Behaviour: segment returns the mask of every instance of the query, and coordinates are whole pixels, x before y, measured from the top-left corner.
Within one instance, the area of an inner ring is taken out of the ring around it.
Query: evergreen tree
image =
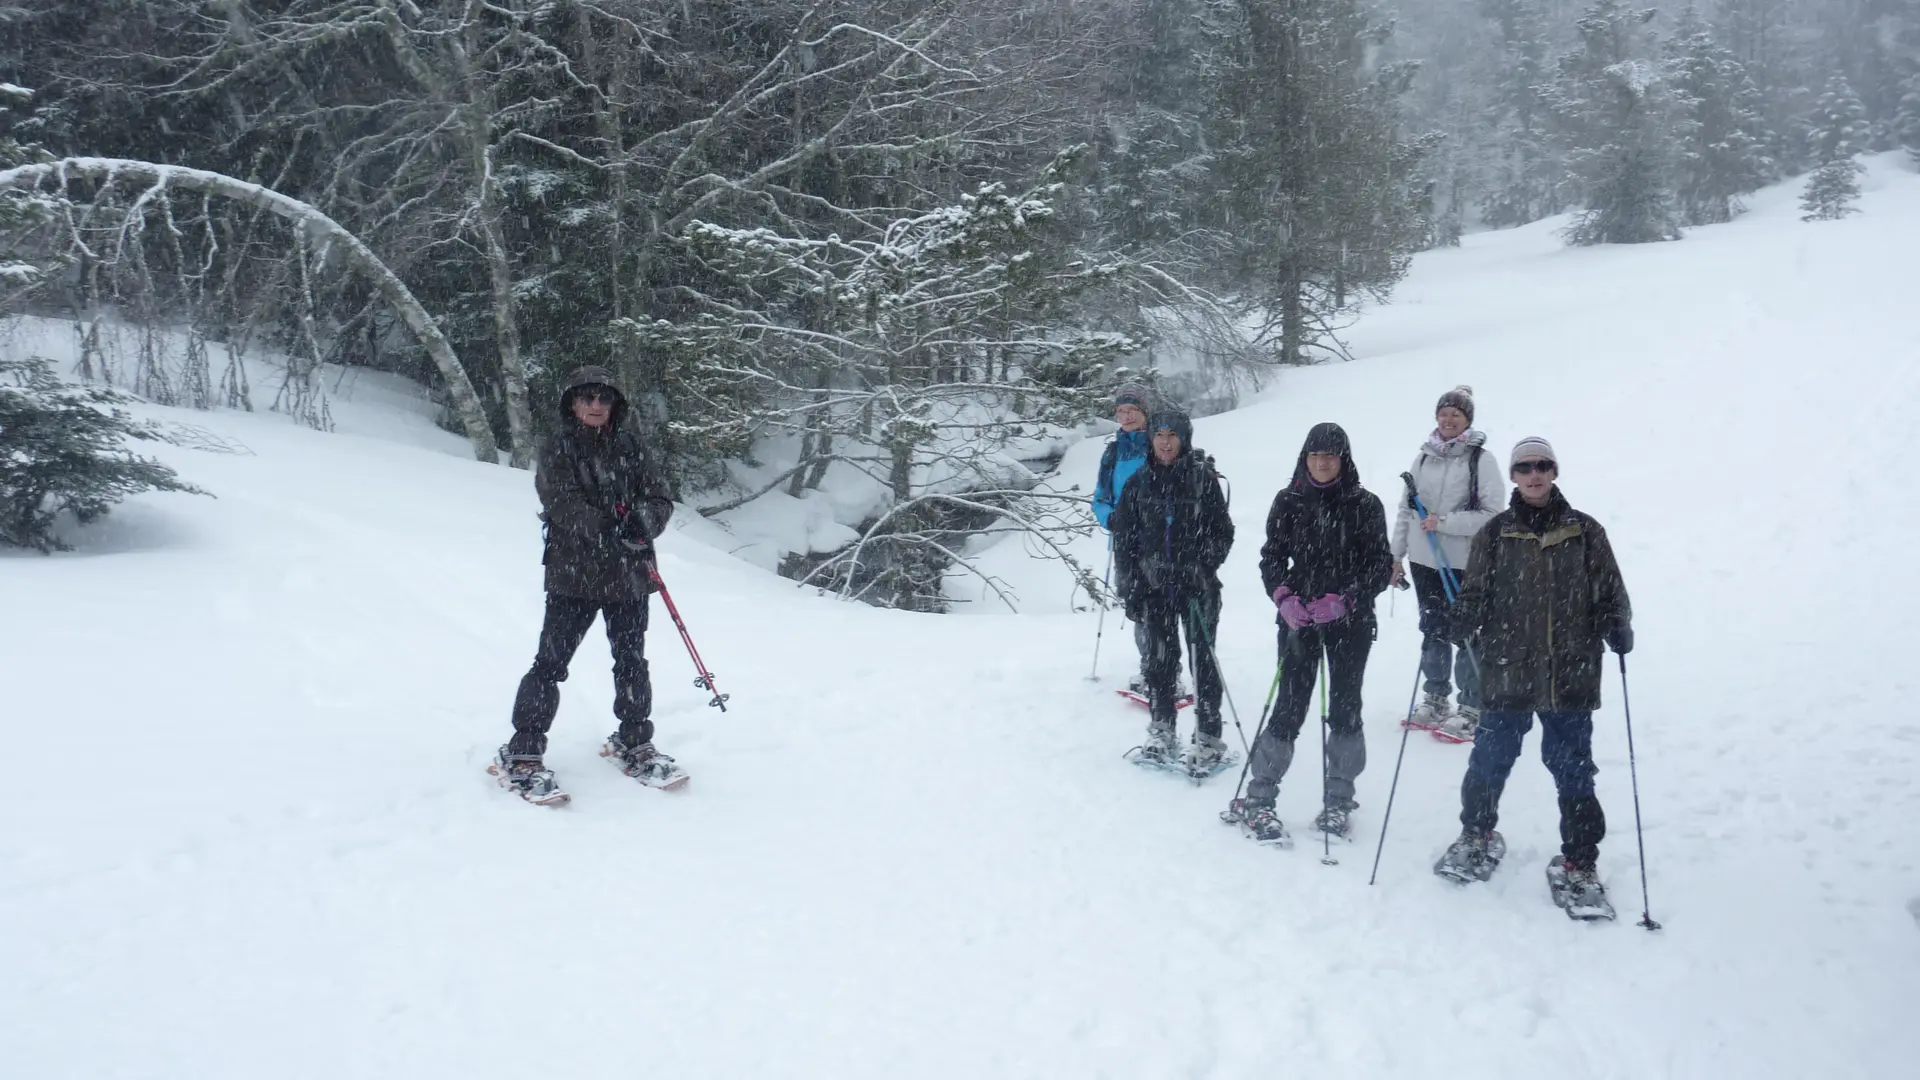
[[[1836,159],[1823,165],[1812,173],[1801,199],[1802,221],[1836,220],[1859,211],[1854,205],[1860,194],[1858,178],[1863,169],[1854,159]]]
[[[1803,220],[1835,220],[1857,211],[1853,204],[1860,194],[1858,176],[1864,170],[1855,157],[1868,148],[1871,132],[1865,107],[1844,77],[1836,75],[1831,78],[1815,109],[1811,122],[1810,149],[1813,158],[1822,163],[1810,178],[1802,198]]]
[[[1567,232],[1569,242],[1578,245],[1657,242],[1680,238],[1667,180],[1672,158],[1670,131],[1671,95],[1658,65],[1651,61],[1645,26],[1654,12],[1628,9],[1620,0],[1597,0],[1578,21],[1580,47],[1560,57],[1548,95],[1570,172],[1585,208]]]
[[[1687,226],[1728,222],[1739,210],[1738,197],[1759,189],[1773,176],[1775,167],[1765,149],[1773,137],[1765,128],[1761,95],[1737,59],[1717,41],[1696,8],[1688,6],[1668,48],[1668,76],[1676,109],[1673,127],[1676,145],[1675,189],[1681,221]]]
[[[1895,134],[1900,145],[1909,151],[1916,163],[1920,163],[1920,69],[1908,79],[1900,103],[1895,125]]]
[[[1500,41],[1499,61],[1495,70],[1491,130],[1488,142],[1490,176],[1481,206],[1484,223],[1497,228],[1524,224],[1559,212],[1566,207],[1563,186],[1564,168],[1551,138],[1549,109],[1542,98],[1541,86],[1548,81],[1549,40],[1546,19],[1539,0],[1479,0],[1479,14],[1494,22]]]
[[[1218,200],[1214,225],[1222,238],[1223,268],[1250,305],[1264,313],[1278,363],[1308,363],[1309,350],[1327,341],[1360,296],[1382,294],[1400,279],[1430,228],[1417,180],[1423,143],[1400,136],[1398,99],[1410,83],[1411,68],[1369,62],[1388,38],[1384,28],[1371,23],[1354,0],[1243,0],[1233,7],[1222,6],[1212,33],[1213,60],[1209,64],[1209,180]]]
[[[101,517],[126,496],[147,490],[206,493],[180,480],[171,468],[157,461],[133,455],[122,447],[124,438],[149,439],[162,437],[157,426],[137,421],[116,406],[130,399],[108,389],[67,386],[53,373],[51,362],[39,357],[0,358],[0,442],[7,450],[0,458],[0,545],[34,548],[44,553],[70,548],[53,533],[60,514],[70,511],[82,525]]]

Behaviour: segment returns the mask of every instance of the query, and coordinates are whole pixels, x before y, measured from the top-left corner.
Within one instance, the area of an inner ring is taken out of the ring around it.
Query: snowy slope
[[[1385,619],[1367,689],[1373,764],[1360,783],[1359,841],[1324,868],[1314,853],[1256,850],[1213,821],[1231,781],[1196,789],[1121,764],[1144,718],[1086,680],[1096,618],[1066,611],[1066,587],[1010,543],[991,556],[1026,599],[1026,615],[916,616],[821,600],[726,554],[731,538],[687,514],[664,546],[664,573],[734,706],[709,710],[658,604],[652,654],[661,742],[696,774],[680,796],[637,789],[593,756],[610,723],[606,646],[590,638],[568,683],[549,759],[576,795],[566,811],[536,810],[500,794],[482,773],[535,640],[541,602],[535,501],[526,475],[364,435],[313,435],[277,417],[189,414],[258,456],[165,455],[219,498],[141,497],[67,557],[0,557],[2,730],[15,754],[16,795],[0,826],[0,1042],[23,1077],[915,1076],[1910,1076],[1906,1016],[1920,991],[1915,766],[1920,747],[1907,549],[1920,521],[1903,481],[1920,443],[1904,246],[1920,227],[1920,176],[1878,161],[1859,219],[1800,224],[1788,189],[1765,193],[1749,217],[1655,249],[1566,251],[1542,224],[1422,257],[1398,300],[1359,328],[1360,363],[1290,374],[1260,403],[1198,425],[1236,488],[1222,659],[1249,733],[1273,668],[1271,610],[1252,585],[1263,513],[1311,422],[1346,424],[1371,487],[1390,493],[1447,386],[1471,382],[1496,448],[1542,433],[1561,451],[1566,492],[1611,528],[1639,617],[1632,686],[1658,937],[1641,932],[1617,678],[1598,722],[1601,794],[1614,827],[1601,861],[1624,915],[1618,926],[1573,926],[1548,904],[1539,869],[1557,845],[1550,783],[1534,757],[1521,762],[1507,795],[1508,867],[1484,889],[1446,887],[1426,867],[1453,834],[1463,749],[1412,739],[1378,886],[1365,885],[1417,650],[1410,602]],[[1304,819],[1318,795],[1308,768],[1281,791],[1282,816]],[[1115,682],[1129,644],[1110,618],[1102,674]],[[1099,447],[1087,444],[1066,465],[1090,477]]]

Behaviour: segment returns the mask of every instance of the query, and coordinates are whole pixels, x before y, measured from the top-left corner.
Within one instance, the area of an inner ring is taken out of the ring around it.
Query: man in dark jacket
[[[671,758],[653,749],[650,677],[644,649],[651,591],[652,544],[666,528],[674,507],[668,483],[636,436],[621,427],[629,406],[607,369],[589,366],[572,372],[562,396],[560,426],[539,451],[535,481],[547,528],[545,563],[546,612],[535,661],[518,686],[512,717],[515,734],[494,763],[503,784],[536,801],[564,800],[541,761],[569,664],[597,615],[603,619],[614,661],[616,731],[601,752],[643,782],[666,783],[679,773]]]
[[[1603,643],[1623,655],[1632,648],[1631,608],[1622,576],[1604,529],[1591,517],[1572,508],[1557,487],[1557,456],[1546,440],[1531,437],[1515,445],[1509,471],[1517,486],[1509,507],[1477,533],[1451,626],[1458,642],[1472,646],[1480,668],[1484,713],[1462,787],[1462,834],[1435,868],[1450,877],[1486,877],[1505,849],[1495,830],[1501,793],[1536,712],[1543,728],[1543,758],[1557,784],[1563,849],[1549,870],[1591,901],[1605,900],[1595,868],[1606,821],[1593,786],[1597,770],[1592,757],[1592,712],[1600,706]]]
[[[1308,432],[1290,484],[1278,493],[1270,510],[1260,565],[1263,589],[1279,609],[1281,670],[1274,708],[1254,746],[1248,791],[1226,814],[1260,843],[1284,843],[1288,835],[1273,810],[1278,788],[1292,761],[1295,741],[1305,721],[1322,654],[1328,667],[1328,708],[1323,809],[1314,826],[1342,837],[1349,832],[1355,780],[1366,764],[1362,716],[1362,681],[1377,626],[1374,601],[1389,585],[1393,564],[1381,501],[1362,486],[1346,433],[1335,423],[1322,423]]]
[[[1220,709],[1223,689],[1212,646],[1220,614],[1221,585],[1217,573],[1232,546],[1234,531],[1219,478],[1204,455],[1192,450],[1192,421],[1179,411],[1163,410],[1148,420],[1153,445],[1147,465],[1126,485],[1109,523],[1113,534],[1116,580],[1127,585],[1123,600],[1128,618],[1145,627],[1147,642],[1146,668],[1151,719],[1143,756],[1165,762],[1174,757],[1182,625],[1195,671],[1197,732],[1180,762],[1194,773],[1211,772],[1226,756]]]

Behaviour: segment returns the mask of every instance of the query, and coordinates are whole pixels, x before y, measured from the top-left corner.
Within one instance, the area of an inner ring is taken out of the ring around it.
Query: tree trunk
[[[106,184],[120,177],[134,177],[160,188],[172,186],[225,197],[271,213],[332,242],[354,268],[363,273],[403,320],[432,360],[447,385],[451,406],[464,426],[478,460],[497,464],[498,453],[493,433],[465,370],[449,342],[404,282],[358,238],[319,209],[259,185],[222,174],[141,161],[92,158],[70,158],[54,162],[22,166],[0,172],[0,190],[35,186],[49,177],[93,179]]]
[[[466,98],[463,109],[477,206],[477,217],[489,272],[494,326],[511,443],[510,464],[516,468],[529,468],[535,451],[527,379],[521,354],[513,290],[514,282],[493,170],[491,132],[492,97],[483,78],[470,61],[483,50],[480,0],[471,0],[465,26],[465,41],[458,57]]]

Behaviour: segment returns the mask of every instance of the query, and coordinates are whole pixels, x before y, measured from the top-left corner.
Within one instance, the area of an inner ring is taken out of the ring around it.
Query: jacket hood
[[[1338,424],[1327,422],[1316,425],[1308,434],[1297,457],[1296,466],[1290,486],[1295,491],[1304,492],[1316,490],[1307,468],[1307,456],[1314,452],[1339,452],[1342,466],[1340,477],[1334,486],[1342,492],[1354,490],[1360,486],[1360,477],[1351,454],[1350,441],[1344,430]]]
[[[619,427],[627,411],[628,405],[624,390],[619,386],[611,370],[595,365],[585,365],[573,370],[565,382],[560,401],[560,417],[563,423],[576,422],[572,412],[572,399],[575,391],[588,386],[603,385],[612,388],[617,396],[608,427],[615,430]]]

